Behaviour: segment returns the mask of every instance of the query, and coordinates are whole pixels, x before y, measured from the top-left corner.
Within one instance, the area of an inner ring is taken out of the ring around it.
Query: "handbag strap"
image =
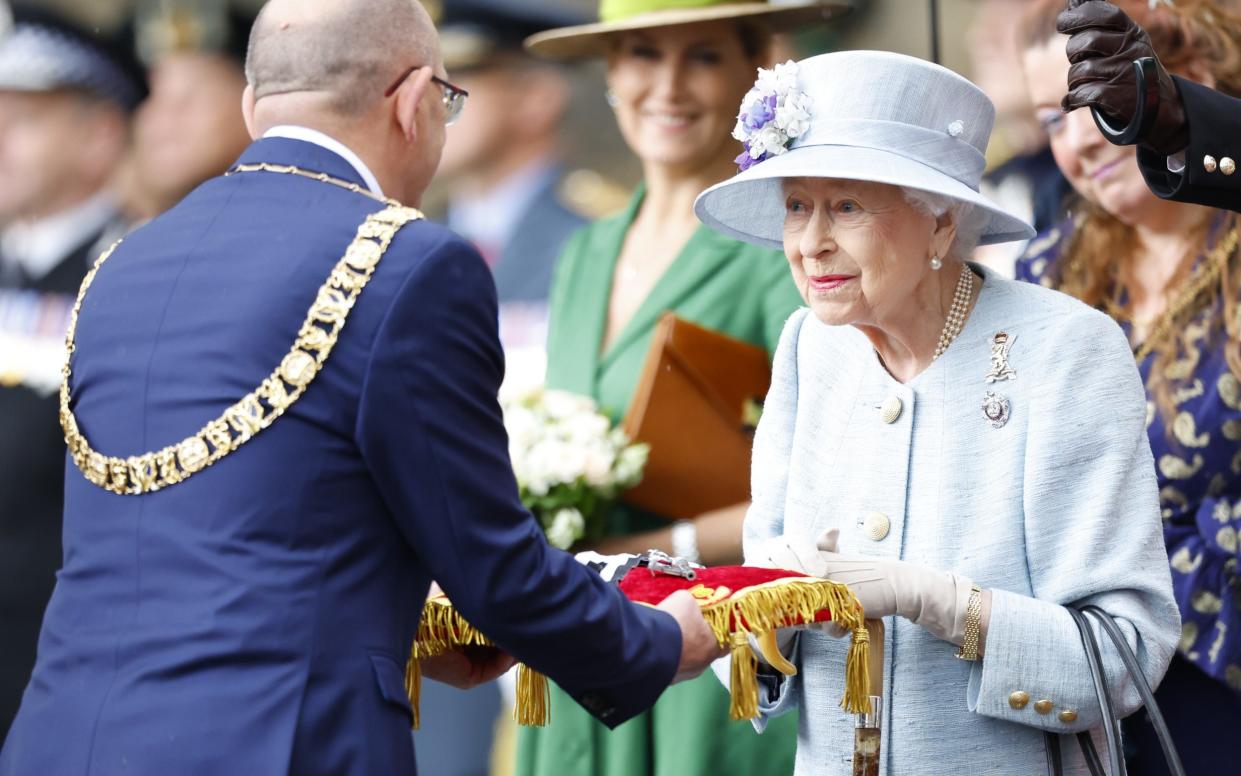
[[[1095,776],[1105,776],[1106,772],[1102,762],[1095,747],[1093,739],[1088,731],[1083,731],[1076,734],[1076,738],[1078,743],[1091,774]]]
[[[1111,615],[1096,605],[1091,604],[1082,607],[1082,611],[1095,617],[1114,644],[1142,699],[1163,751],[1167,765],[1173,776],[1185,776],[1185,771],[1165,720],[1157,704],[1152,690],[1138,663],[1137,659]]]
[[[1063,765],[1061,747],[1060,736],[1049,731],[1044,732],[1047,757],[1049,776],[1063,776]]]
[[[1071,607],[1066,607],[1078,628],[1087,658],[1087,662],[1093,681],[1100,706],[1108,751],[1108,758],[1113,776],[1126,776],[1127,772],[1124,764],[1120,733],[1120,722],[1113,706],[1104,668],[1101,652],[1093,631],[1085,615],[1080,611]],[[1089,761],[1089,756],[1083,749],[1083,753]]]
[[[1088,732],[1080,732],[1076,736],[1091,776],[1106,776],[1102,763],[1099,757],[1092,738]],[[1063,776],[1063,762],[1060,735],[1049,731],[1045,731],[1045,742],[1050,776]]]

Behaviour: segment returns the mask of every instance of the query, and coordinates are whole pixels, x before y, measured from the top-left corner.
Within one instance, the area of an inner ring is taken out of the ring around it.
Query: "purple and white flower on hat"
[[[737,124],[732,136],[743,143],[745,151],[735,159],[742,172],[769,158],[786,153],[792,141],[806,133],[810,126],[811,97],[798,89],[798,65],[790,60],[771,69],[759,69],[757,82],[743,100]]]

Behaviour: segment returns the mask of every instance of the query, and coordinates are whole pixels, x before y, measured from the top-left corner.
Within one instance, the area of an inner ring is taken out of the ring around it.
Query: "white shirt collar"
[[[298,140],[314,144],[333,152],[347,161],[355,170],[372,193],[381,198],[386,198],[374,174],[358,155],[342,143],[322,132],[306,127],[290,125],[281,125],[269,129],[262,137],[267,138],[282,138]]]
[[[33,222],[18,222],[4,229],[0,237],[0,257],[17,263],[29,279],[38,280],[50,273],[69,253],[103,230],[117,214],[113,197],[107,192],[100,192],[93,197],[56,215]]]

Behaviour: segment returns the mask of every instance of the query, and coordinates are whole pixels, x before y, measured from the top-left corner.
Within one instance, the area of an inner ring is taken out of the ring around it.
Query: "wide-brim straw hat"
[[[785,205],[782,182],[786,178],[812,177],[876,182],[918,190],[971,205],[973,222],[981,231],[979,245],[1029,239],[1036,234],[1030,225],[982,195],[979,188],[995,114],[994,105],[978,87],[952,71],[923,60],[890,52],[849,51],[819,55],[797,63],[797,90],[810,98],[808,129],[789,144],[787,152],[769,157],[699,195],[694,210],[702,222],[737,239],[767,247],[782,248]]]
[[[852,10],[848,2],[823,2],[808,0],[792,0],[788,2],[721,0],[600,0],[600,22],[553,29],[533,35],[525,41],[527,49],[538,56],[554,59],[570,59],[600,55],[606,51],[608,37],[620,32],[733,19],[759,21],[772,32],[784,31],[824,22]]]

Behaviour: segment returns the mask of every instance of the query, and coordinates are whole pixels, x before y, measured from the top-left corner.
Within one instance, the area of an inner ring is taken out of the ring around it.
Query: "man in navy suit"
[[[494,286],[485,263],[466,242],[387,198],[415,205],[436,169],[447,121],[461,104],[440,63],[434,28],[415,0],[273,0],[263,11],[251,38],[245,111],[254,142],[231,174],[209,181],[166,214],[128,237],[89,277],[76,325],[62,419],[69,445],[64,523],[64,564],[44,620],[35,670],[0,758],[2,776],[109,774],[335,775],[410,774],[414,768],[403,668],[429,582],[436,579],[464,616],[509,654],[548,674],[605,724],[617,725],[653,702],[670,681],[701,672],[721,652],[692,598],[678,595],[656,609],[636,607],[566,554],[551,549],[518,498],[495,394],[503,374]],[[452,653],[424,663],[425,675],[464,686],[492,678],[512,660]]]

